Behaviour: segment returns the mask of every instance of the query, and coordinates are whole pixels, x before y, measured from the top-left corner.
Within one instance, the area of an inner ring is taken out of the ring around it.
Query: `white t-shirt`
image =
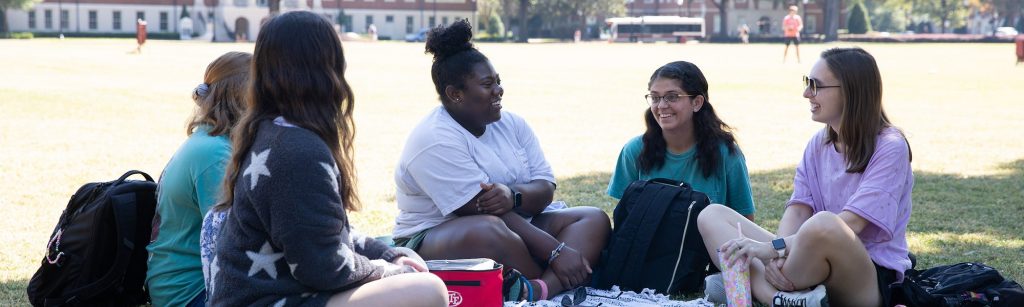
[[[393,233],[394,237],[410,237],[418,232],[438,225],[455,217],[453,212],[471,200],[481,191],[480,183],[523,184],[538,179],[556,183],[552,171],[533,132],[522,118],[511,113],[502,111],[500,120],[487,125],[484,134],[478,138],[458,124],[443,107],[439,106],[427,116],[410,134],[395,172],[396,190],[396,201],[400,211]]]

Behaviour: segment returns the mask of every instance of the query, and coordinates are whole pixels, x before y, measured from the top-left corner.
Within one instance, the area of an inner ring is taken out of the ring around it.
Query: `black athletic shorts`
[[[876,262],[874,265],[876,270],[877,280],[882,306],[892,306],[891,301],[891,290],[888,285],[897,282],[897,274],[894,270],[880,266]]]

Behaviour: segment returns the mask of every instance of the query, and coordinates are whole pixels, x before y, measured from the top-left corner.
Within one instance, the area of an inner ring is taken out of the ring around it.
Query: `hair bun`
[[[439,26],[430,30],[427,36],[426,43],[426,53],[433,54],[435,62],[467,50],[475,49],[471,41],[473,34],[471,24],[466,20],[456,20],[452,25],[444,26]]]

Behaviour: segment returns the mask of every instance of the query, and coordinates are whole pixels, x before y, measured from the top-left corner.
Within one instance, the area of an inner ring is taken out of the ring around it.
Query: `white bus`
[[[605,19],[609,26],[611,35],[610,42],[653,42],[657,41],[682,42],[688,39],[705,37],[704,18],[671,16],[644,16],[640,17],[618,17]]]

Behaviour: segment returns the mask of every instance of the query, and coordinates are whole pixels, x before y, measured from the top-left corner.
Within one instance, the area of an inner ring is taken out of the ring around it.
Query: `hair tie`
[[[193,94],[194,97],[204,97],[208,95],[209,91],[209,85],[205,83],[201,83],[194,89]]]

